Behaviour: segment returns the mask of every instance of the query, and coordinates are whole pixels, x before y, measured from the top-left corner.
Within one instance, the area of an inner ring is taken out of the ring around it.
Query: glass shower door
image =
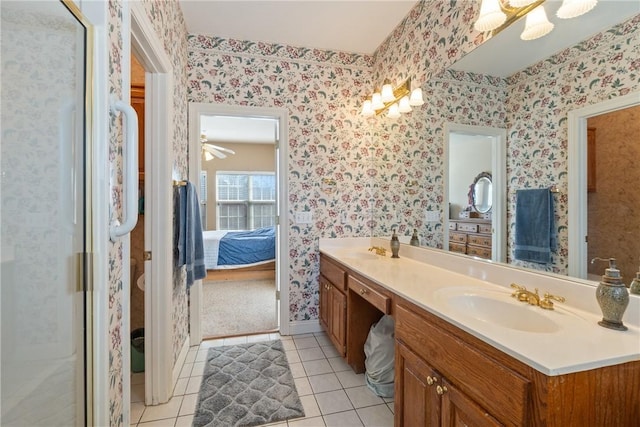
[[[74,6],[65,2],[23,2],[2,0],[1,5],[1,95],[2,136],[0,150],[0,216],[1,258],[0,277],[1,353],[1,426],[71,426],[87,424],[86,378],[91,375],[85,331],[92,330],[87,322],[87,270],[83,260],[90,251],[88,243],[91,235],[88,204],[87,131],[86,110],[89,100],[86,88],[89,27],[80,22],[81,18]]]

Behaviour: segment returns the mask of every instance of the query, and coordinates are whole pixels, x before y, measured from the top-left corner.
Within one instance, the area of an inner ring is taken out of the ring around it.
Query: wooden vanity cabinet
[[[321,255],[320,269],[319,290],[319,310],[320,324],[327,333],[330,339],[342,357],[346,357],[347,345],[347,320],[346,271],[342,266],[332,260],[328,257]]]
[[[526,421],[527,401],[529,397],[530,381],[441,328],[430,321],[430,315],[422,310],[412,308],[408,303],[401,303],[395,308],[396,330],[396,386],[395,390],[396,412],[396,426],[414,426],[413,417],[423,417],[431,422],[421,425],[440,426],[468,425],[475,426],[524,425]],[[416,387],[423,387],[422,392],[431,404],[422,406],[427,413],[417,415],[411,395]]]
[[[562,375],[548,376],[430,313],[396,296],[394,309],[396,344],[395,427],[430,426],[543,426],[547,427],[590,426],[624,427],[637,425],[640,418],[640,408],[637,404],[637,397],[640,393],[640,362],[632,362]],[[416,408],[417,400],[423,401],[424,414]]]

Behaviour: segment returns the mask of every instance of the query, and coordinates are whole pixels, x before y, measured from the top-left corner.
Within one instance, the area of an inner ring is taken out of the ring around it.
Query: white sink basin
[[[536,306],[530,306],[511,297],[509,291],[505,289],[504,292],[469,288],[456,287],[439,290],[434,293],[435,300],[459,316],[471,318],[475,321],[485,322],[494,326],[526,332],[537,333],[550,333],[557,332],[561,326],[553,317],[554,311],[548,311]]]

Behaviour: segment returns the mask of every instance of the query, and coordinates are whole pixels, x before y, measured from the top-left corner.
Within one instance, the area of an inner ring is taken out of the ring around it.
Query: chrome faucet
[[[374,252],[378,255],[386,256],[386,249],[382,247],[377,246],[373,246],[369,248],[368,251],[376,251]]]

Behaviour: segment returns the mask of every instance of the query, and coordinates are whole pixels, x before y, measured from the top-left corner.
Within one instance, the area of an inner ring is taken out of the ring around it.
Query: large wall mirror
[[[574,19],[561,21],[554,17],[561,1],[546,1],[548,18],[555,24],[554,31],[541,39],[525,42],[519,38],[524,22],[516,22],[468,54],[450,68],[423,84],[423,89],[431,106],[429,113],[444,111],[438,118],[427,116],[418,126],[426,133],[424,171],[430,177],[414,176],[422,188],[412,200],[406,184],[399,190],[389,185],[379,175],[377,185],[381,192],[388,191],[394,195],[383,194],[383,206],[414,211],[398,220],[400,215],[389,208],[374,209],[372,235],[388,236],[393,227],[405,232],[418,225],[421,245],[449,250],[452,226],[451,221],[460,221],[459,212],[468,206],[456,207],[456,197],[468,201],[469,186],[480,172],[489,172],[492,176],[492,200],[489,218],[477,218],[491,221],[492,253],[487,258],[520,267],[587,279],[587,270],[572,268],[569,241],[570,229],[569,202],[575,189],[571,180],[580,178],[575,170],[571,170],[572,155],[567,149],[569,134],[568,117],[572,111],[636,91],[637,85],[627,77],[628,65],[620,60],[632,57],[631,47],[637,38],[637,32],[627,32],[638,24],[618,26],[640,13],[637,2],[623,1],[601,2],[590,13]],[[550,265],[513,261],[514,217],[516,190],[526,188],[545,188],[556,186],[560,192],[554,194],[559,246]],[[470,124],[501,130],[505,133],[504,147],[496,143],[491,149],[505,149],[504,158],[495,166],[496,159],[490,156],[494,167],[482,166],[472,169],[458,163],[472,157],[480,163],[480,157],[452,155],[452,139],[475,134],[464,128]],[[474,87],[490,93],[494,102],[474,111],[459,121],[450,119],[455,113],[449,103],[454,79],[472,91]],[[586,118],[581,132],[575,132],[579,149],[577,155],[587,157]],[[460,173],[451,171],[469,169],[461,190],[453,190]],[[613,93],[610,78],[622,80],[620,92]],[[605,63],[610,63],[606,76],[597,75]],[[385,174],[384,165],[375,164],[379,174]],[[634,249],[632,254],[636,265],[640,254]],[[640,241],[640,236],[628,236],[625,240]],[[386,142],[392,148],[393,141],[389,137]],[[441,216],[434,221],[434,211]],[[446,84],[448,92],[441,91]]]

